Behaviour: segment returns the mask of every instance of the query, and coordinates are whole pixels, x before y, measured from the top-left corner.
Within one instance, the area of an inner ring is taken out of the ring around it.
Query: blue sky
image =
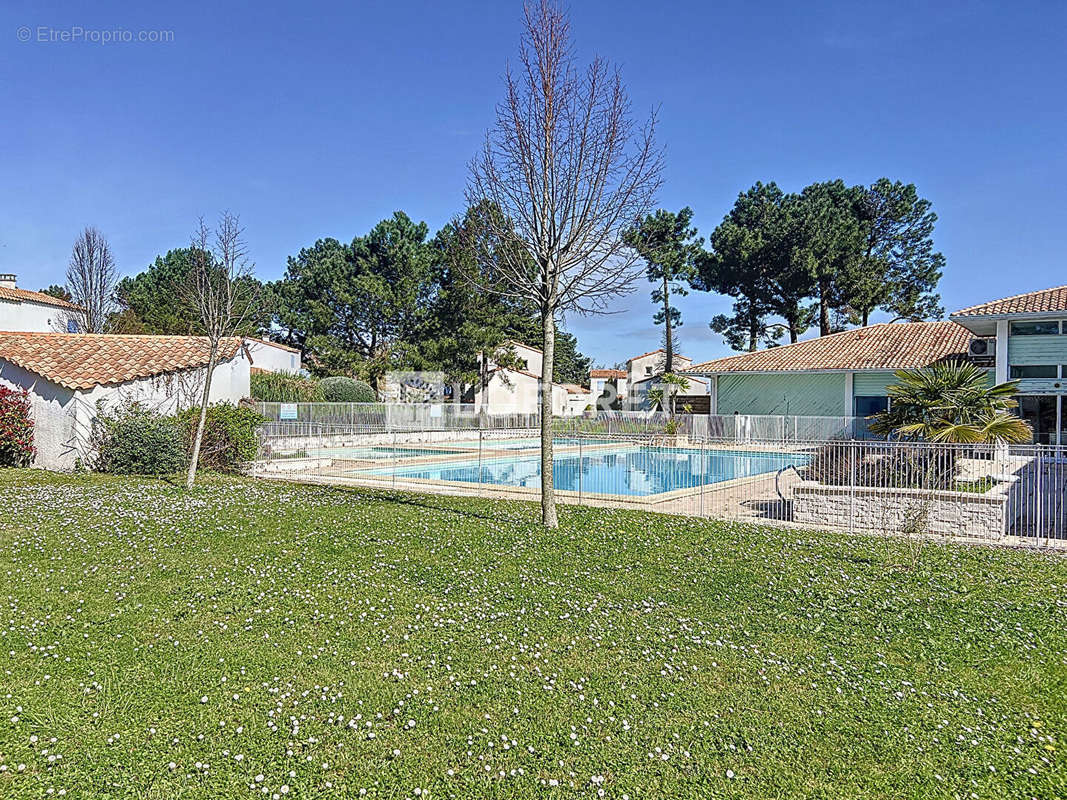
[[[466,165],[491,121],[505,62],[518,51],[519,2],[229,3],[50,3],[7,1],[0,10],[0,271],[18,272],[20,286],[35,288],[61,281],[72,242],[83,225],[94,224],[109,236],[122,274],[135,274],[168,248],[185,245],[197,217],[229,209],[241,215],[260,277],[280,277],[288,256],[325,235],[348,241],[399,208],[437,229],[462,208]],[[935,241],[948,259],[941,291],[949,310],[996,297],[1067,283],[1067,106],[1065,102],[1067,3],[647,3],[599,0],[572,4],[573,32],[580,56],[596,53],[620,63],[637,111],[658,107],[667,159],[660,204],[673,210],[688,204],[705,236],[720,221],[738,193],[757,180],[775,180],[788,191],[831,177],[866,184],[882,176],[916,183],[940,216]],[[567,321],[586,353],[607,364],[659,346],[645,283],[610,316]],[[731,304],[726,298],[693,292],[683,303],[682,352],[701,360],[729,352],[706,322]],[[41,42],[78,26],[84,30],[173,31],[168,43]],[[30,42],[18,41],[21,26],[30,28]]]

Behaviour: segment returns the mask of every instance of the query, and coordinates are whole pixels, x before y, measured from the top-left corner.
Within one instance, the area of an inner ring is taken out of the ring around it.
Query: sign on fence
[[[279,410],[279,419],[285,421],[294,420],[298,420],[298,406],[294,403],[281,403]]]

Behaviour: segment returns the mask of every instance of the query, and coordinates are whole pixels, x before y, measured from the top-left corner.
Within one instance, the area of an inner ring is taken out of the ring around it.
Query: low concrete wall
[[[1012,484],[999,484],[984,494],[936,490],[835,486],[803,481],[795,487],[793,495],[793,522],[836,530],[882,533],[932,533],[970,538],[999,539],[1004,537]]]
[[[272,436],[269,441],[274,452],[283,453],[287,451],[312,449],[381,446],[396,444],[428,444],[478,440],[479,434],[478,429],[454,429],[434,431],[403,431],[376,433],[358,433],[330,434],[319,436],[309,436],[304,434],[291,436]],[[527,432],[517,433],[512,431],[506,436],[497,436],[496,439],[525,437]],[[482,440],[488,449],[494,438],[487,433]],[[540,432],[536,429],[530,429],[528,433],[529,437],[537,437]]]

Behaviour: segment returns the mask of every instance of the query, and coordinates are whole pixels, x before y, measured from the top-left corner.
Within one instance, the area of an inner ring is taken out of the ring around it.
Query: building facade
[[[995,381],[1019,380],[1019,413],[1034,429],[1036,442],[1044,444],[1067,444],[1067,405],[1064,401],[1067,384],[1067,287],[1058,287],[1001,299],[954,312],[949,317],[984,343],[972,349],[983,351],[982,358],[994,364]]]
[[[0,277],[0,331],[55,332],[75,332],[78,307],[67,301],[42,293],[18,288],[15,274],[3,273]]]
[[[888,386],[895,383],[895,370],[921,368],[942,361],[967,358],[972,333],[953,321],[938,322],[892,323],[878,324],[759,351],[731,356],[694,365],[687,372],[710,379],[711,414],[864,417],[888,408]]]
[[[990,383],[1018,380],[1018,414],[1033,425],[1035,443],[1067,445],[1067,287],[1059,287],[997,300],[953,312],[948,321],[878,324],[756,352],[745,353],[696,364],[686,372],[709,378],[712,414],[865,417],[886,409],[889,403],[887,387],[896,382],[895,370],[923,368],[944,361],[968,361],[988,371]]]
[[[253,370],[261,370],[267,372],[276,372],[297,374],[301,372],[302,368],[301,350],[268,340],[251,337],[245,337],[245,344],[251,359]]]
[[[91,456],[92,427],[100,409],[136,401],[165,414],[200,404],[209,352],[203,337],[2,332],[0,336],[0,385],[28,391],[34,420],[35,466],[52,469],[69,469]],[[240,339],[229,339],[222,342],[219,360],[212,377],[209,402],[238,402],[249,395],[250,360]]]
[[[516,357],[519,363],[511,366],[503,366],[490,357],[486,359],[483,371],[484,378],[479,385],[472,387],[465,395],[465,402],[469,402],[494,414],[518,413],[525,414],[536,414],[540,412],[541,393],[546,384],[542,377],[543,355],[540,349],[515,341],[505,342],[504,347]],[[578,412],[591,402],[583,396],[584,402],[570,399],[577,394],[561,383],[549,382],[547,391],[551,392],[552,413],[556,416],[570,416]]]

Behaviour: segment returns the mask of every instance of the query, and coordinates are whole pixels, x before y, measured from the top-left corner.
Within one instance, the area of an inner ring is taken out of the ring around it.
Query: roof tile
[[[23,289],[6,287],[0,286],[0,299],[9,300],[17,302],[32,302],[75,310],[79,307],[65,300],[43,293]]]
[[[964,355],[973,334],[954,321],[937,322],[883,323],[755,352],[726,357],[694,365],[685,371],[699,373],[780,372],[822,370],[890,370],[920,368],[945,359]]]
[[[973,306],[955,312],[950,316],[988,316],[1024,313],[1067,312],[1067,286],[1053,288],[1017,295]]]
[[[208,360],[208,341],[205,337],[175,336],[0,332],[0,357],[62,386],[72,389],[87,389],[99,384],[117,384],[136,379],[205,366]],[[239,338],[223,339],[219,357],[224,360],[232,358],[241,346]]]

